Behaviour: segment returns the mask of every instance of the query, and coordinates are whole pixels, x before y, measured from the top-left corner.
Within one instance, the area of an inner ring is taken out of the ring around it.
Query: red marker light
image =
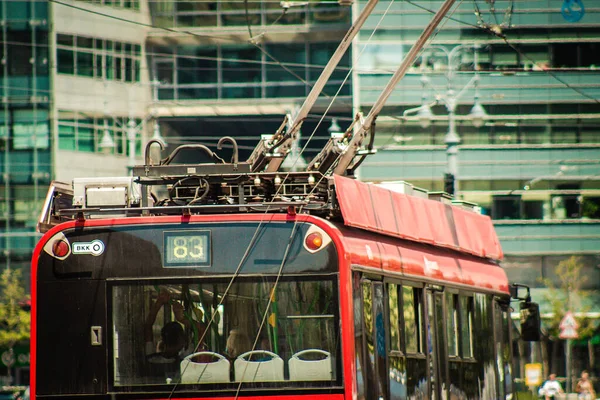
[[[55,256],[60,258],[61,257],[65,257],[69,252],[69,246],[67,242],[63,240],[58,240],[52,244],[52,251],[54,255]]]
[[[305,244],[308,249],[313,251],[317,250],[321,247],[323,243],[323,239],[321,233],[317,232],[313,232],[307,236],[305,240]]]

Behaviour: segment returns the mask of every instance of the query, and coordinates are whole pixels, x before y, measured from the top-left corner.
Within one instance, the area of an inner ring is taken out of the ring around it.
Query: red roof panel
[[[436,201],[403,194],[381,187],[361,182],[357,180],[335,175],[334,178],[336,194],[341,210],[345,225],[404,239],[448,248],[476,256],[499,260],[503,257],[501,247],[490,218],[465,209]]]

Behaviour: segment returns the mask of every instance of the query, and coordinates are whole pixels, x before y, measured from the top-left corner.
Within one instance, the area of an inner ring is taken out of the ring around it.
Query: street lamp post
[[[450,50],[440,46],[429,46],[435,50],[441,50],[447,59],[447,65],[446,78],[448,86],[446,94],[442,96],[436,96],[436,102],[443,102],[448,113],[448,129],[444,138],[444,142],[446,146],[446,157],[447,159],[446,170],[444,174],[444,191],[454,196],[457,191],[456,177],[458,176],[458,146],[461,142],[456,130],[456,109],[459,98],[464,93],[466,89],[473,85],[475,89],[474,104],[468,116],[475,127],[479,127],[483,126],[484,121],[487,116],[482,106],[479,101],[478,86],[479,76],[477,72],[478,67],[477,52],[477,45],[474,46],[474,64],[475,74],[471,80],[457,93],[452,89],[452,83],[455,73],[458,68],[456,61],[458,54],[468,45],[459,45]],[[422,104],[418,109],[419,124],[424,128],[430,127],[431,122],[431,118],[433,114],[430,107],[426,102],[425,87],[430,84],[429,80],[424,74],[421,79],[423,86],[423,95]],[[426,64],[425,60],[422,65]]]
[[[138,133],[143,129],[145,124],[150,120],[154,120],[154,125],[152,139],[156,139],[162,141],[165,146],[166,142],[160,132],[160,126],[154,109],[141,121],[137,125],[132,112],[133,110],[133,103],[130,106],[130,112],[127,124],[126,136],[128,141],[128,163],[127,167],[130,173],[136,164],[136,147],[137,143],[136,141]],[[152,87],[153,107],[155,110],[158,99],[158,87],[160,83],[157,79],[151,82]]]

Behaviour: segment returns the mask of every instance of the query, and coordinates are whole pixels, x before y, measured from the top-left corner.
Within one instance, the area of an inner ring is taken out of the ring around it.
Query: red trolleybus
[[[512,394],[510,308],[511,294],[505,273],[498,263],[503,254],[489,218],[460,206],[390,190],[342,176],[324,176],[317,172],[276,173],[251,171],[247,163],[174,164],[134,166],[133,177],[76,179],[72,185],[52,184],[39,226],[44,233],[32,257],[32,284],[31,389],[35,399],[366,399],[505,399]],[[536,317],[534,304],[525,299],[522,315]]]

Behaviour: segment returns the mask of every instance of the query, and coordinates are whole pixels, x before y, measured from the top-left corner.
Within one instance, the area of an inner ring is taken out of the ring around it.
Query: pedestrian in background
[[[545,400],[553,399],[559,394],[564,392],[561,385],[556,379],[556,374],[550,374],[548,379],[543,385],[540,389],[539,395],[544,397]]]
[[[578,398],[582,400],[593,400],[596,398],[595,393],[592,382],[590,381],[588,372],[585,370],[581,372],[581,377],[578,381],[575,390],[578,394]]]

